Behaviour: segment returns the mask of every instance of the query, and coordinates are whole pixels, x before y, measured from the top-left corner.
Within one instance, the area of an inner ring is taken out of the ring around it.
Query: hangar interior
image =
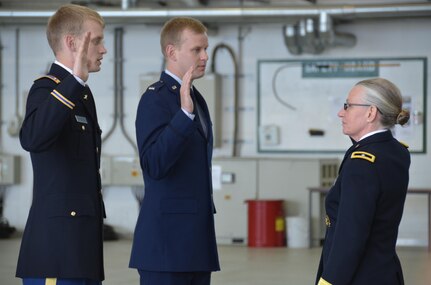
[[[46,73],[54,57],[46,41],[45,30],[47,19],[62,4],[73,2],[96,9],[105,18],[105,45],[108,51],[104,58],[101,71],[90,76],[89,83],[95,96],[103,142],[101,174],[107,215],[106,224],[110,226],[113,241],[107,242],[107,265],[111,267],[105,284],[136,284],[137,274],[126,269],[131,240],[139,209],[139,203],[145,193],[137,152],[134,127],[138,102],[144,90],[153,82],[157,81],[164,65],[160,50],[159,33],[164,22],[174,16],[188,16],[200,19],[208,28],[209,43],[206,76],[194,83],[204,96],[209,106],[214,128],[213,185],[216,208],[216,234],[221,253],[222,271],[214,274],[214,284],[295,284],[310,284],[314,281],[324,230],[323,192],[313,190],[330,187],[337,176],[337,170],[345,152],[352,142],[342,134],[340,121],[337,116],[352,85],[363,78],[380,76],[395,81],[403,94],[404,104],[411,113],[411,121],[406,127],[393,129],[395,136],[409,145],[412,159],[409,188],[416,190],[408,194],[397,242],[405,272],[406,284],[431,284],[431,278],[425,274],[431,263],[429,251],[431,230],[431,177],[429,173],[431,162],[429,135],[431,120],[427,113],[431,104],[429,86],[430,76],[428,59],[431,55],[431,1],[387,0],[370,1],[348,0],[119,0],[95,1],[9,0],[0,2],[0,210],[2,236],[0,240],[1,284],[20,284],[14,273],[20,236],[24,228],[32,199],[32,167],[29,154],[21,148],[18,137],[25,110],[25,102],[33,80]],[[282,225],[287,243],[279,248],[252,249],[248,247],[250,201],[282,201]],[[260,267],[265,273],[258,276]],[[274,261],[272,266],[264,261]]]

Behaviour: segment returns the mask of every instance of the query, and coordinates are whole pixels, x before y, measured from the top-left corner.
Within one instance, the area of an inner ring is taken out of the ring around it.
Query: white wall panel
[[[257,61],[261,59],[284,59],[368,57],[431,57],[429,30],[431,19],[399,19],[401,20],[360,21],[340,26],[336,29],[355,34],[358,40],[354,48],[337,48],[329,49],[319,56],[308,55],[294,56],[290,54],[284,44],[282,36],[282,26],[278,24],[243,25],[242,53],[238,53],[238,26],[221,26],[216,34],[211,33],[209,40],[209,55],[215,45],[222,42],[231,46],[236,52],[242,63],[241,71],[239,110],[239,153],[241,157],[258,157],[257,148],[256,112],[257,96]],[[6,128],[8,119],[13,117],[15,108],[15,26],[0,26],[0,39],[2,46],[2,81],[0,145],[0,151],[21,156],[21,183],[7,188],[4,214],[11,224],[20,230],[24,228],[32,197],[32,172],[29,156],[20,146],[18,139],[9,135]],[[159,44],[160,25],[124,25],[124,65],[125,125],[130,137],[135,138],[134,124],[137,105],[142,92],[139,81],[141,74],[161,71],[162,61]],[[44,26],[22,26],[20,31],[21,45],[19,50],[20,58],[19,93],[23,93],[30,88],[32,81],[46,71],[48,65],[53,59],[52,54],[47,45]],[[113,75],[114,59],[113,42],[115,25],[107,25],[105,34],[108,53],[104,58],[101,71],[90,76],[89,84],[94,92],[101,126],[105,135],[112,123],[113,107]],[[221,53],[217,58],[217,70],[222,76],[221,112],[222,124],[222,146],[215,150],[215,155],[230,156],[232,144],[232,124],[233,72],[232,65],[227,53]],[[137,203],[129,187],[109,187],[105,196],[108,214],[107,222],[129,233],[133,230],[137,215]],[[406,203],[405,217],[400,228],[400,236],[407,239],[413,236],[422,240],[426,239],[427,230],[426,225],[427,217],[422,210],[425,206],[421,199],[409,199]],[[411,183],[412,187],[431,187],[431,178],[429,171],[431,156],[429,152],[431,148],[430,138],[427,134],[427,154],[416,154],[412,156]],[[118,126],[116,131],[103,146],[102,153],[109,155],[133,155],[133,149],[124,138]],[[294,186],[300,180],[308,179],[311,174],[294,165],[288,169]],[[310,159],[327,158],[332,155],[314,153],[314,154],[265,155],[265,157]],[[302,202],[289,207],[296,214],[306,213],[306,205]],[[304,190],[288,194],[286,198],[303,199]],[[268,171],[280,175],[278,167],[268,163]],[[431,110],[430,90],[428,86],[427,110]],[[277,193],[261,192],[269,197],[275,197]],[[428,63],[427,79],[430,83],[431,74]],[[431,115],[426,122],[430,133]],[[406,224],[404,220],[417,222]],[[119,213],[127,209],[127,214]]]

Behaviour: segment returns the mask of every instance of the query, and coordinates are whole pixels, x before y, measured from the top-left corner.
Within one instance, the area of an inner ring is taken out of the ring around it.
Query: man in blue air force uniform
[[[130,262],[130,267],[139,269],[141,285],[210,285],[211,271],[219,271],[219,265],[214,228],[214,208],[212,196],[211,167],[213,138],[209,114],[204,98],[192,85],[192,80],[203,76],[208,58],[207,52],[208,42],[205,28],[199,21],[189,18],[175,18],[166,23],[161,34],[161,47],[166,60],[166,71],[162,73],[160,81],[150,86],[142,96],[138,108],[136,122],[136,133],[141,165],[145,182],[145,194],[136,226]]]

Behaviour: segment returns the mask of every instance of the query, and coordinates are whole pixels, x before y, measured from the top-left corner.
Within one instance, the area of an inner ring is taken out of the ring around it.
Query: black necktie
[[[206,138],[207,136],[207,127],[206,122],[203,111],[202,110],[196,99],[196,97],[194,93],[193,88],[191,88],[191,96],[195,107],[197,112],[196,112]]]

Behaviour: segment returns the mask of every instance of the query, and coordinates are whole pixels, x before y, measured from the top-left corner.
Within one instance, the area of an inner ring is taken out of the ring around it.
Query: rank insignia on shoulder
[[[35,80],[35,81],[45,78],[47,78],[53,81],[57,84],[59,84],[61,81],[57,78],[55,76],[49,75],[45,75],[43,76],[42,76]]]
[[[356,151],[351,154],[351,159],[357,159],[357,158],[366,160],[372,162],[373,164],[376,158],[374,155],[367,152],[361,151]]]
[[[398,142],[406,148],[409,148],[409,145],[403,142],[400,141]]]
[[[160,88],[164,85],[162,81],[157,81],[159,82],[156,82],[150,85],[147,89],[147,90],[152,91],[158,90]]]
[[[319,280],[318,285],[333,285],[321,277]]]

